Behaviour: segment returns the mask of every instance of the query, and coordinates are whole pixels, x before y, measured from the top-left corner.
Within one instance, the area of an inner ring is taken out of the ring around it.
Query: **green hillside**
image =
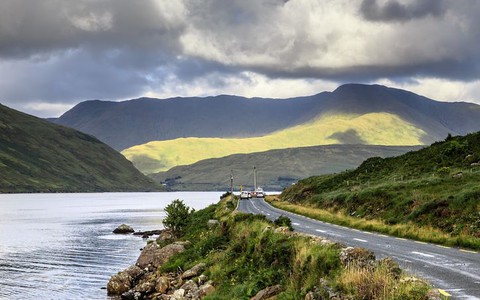
[[[273,150],[248,154],[236,154],[221,158],[215,158],[200,161],[191,165],[175,167],[167,171],[148,175],[156,181],[167,184],[171,190],[228,190],[230,186],[230,176],[232,169],[234,174],[234,183],[236,190],[240,186],[251,189],[253,184],[253,166],[257,166],[257,174],[258,184],[267,190],[281,190],[302,178],[315,175],[336,173],[357,167],[367,158],[376,156],[385,157],[397,156],[419,148],[414,147],[378,146],[372,145],[328,145],[324,146],[303,147]]]
[[[175,166],[191,164],[205,159],[222,157],[238,153],[251,153],[277,149],[336,144],[357,144],[403,146],[412,145],[420,145],[425,132],[395,115],[388,113],[369,113],[364,115],[333,114],[325,115],[312,122],[279,131],[262,137],[242,138],[196,138],[192,137],[163,141],[156,141],[132,147],[121,152],[139,169],[147,174],[165,171]],[[250,122],[255,122],[254,117]]]
[[[91,136],[72,129],[66,128],[32,116],[16,111],[0,105],[0,192],[5,193],[34,192],[80,192],[103,191],[136,191],[157,190],[161,188],[134,168],[132,164],[120,154]]]
[[[315,208],[321,208],[334,213],[365,220],[379,220],[388,225],[385,230],[393,229],[395,225],[407,224],[412,229],[406,234],[418,238],[480,249],[480,132],[465,136],[449,137],[444,141],[435,143],[428,147],[393,158],[371,158],[362,163],[357,169],[338,174],[312,177],[300,181],[295,185],[285,190],[281,195],[282,200]],[[418,227],[431,228],[432,236],[418,236]]]

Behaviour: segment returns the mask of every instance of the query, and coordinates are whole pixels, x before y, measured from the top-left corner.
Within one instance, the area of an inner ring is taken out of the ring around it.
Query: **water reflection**
[[[100,288],[105,287],[110,276],[134,263],[142,246],[146,243],[140,237],[129,235],[115,235],[110,232],[121,223],[126,223],[138,230],[149,230],[161,228],[161,219],[164,215],[163,208],[176,198],[185,200],[186,204],[196,209],[200,209],[212,203],[217,202],[221,193],[208,192],[204,193],[113,193],[91,194],[40,194],[0,195],[0,299],[72,299],[76,298],[95,299],[107,299],[106,291]]]

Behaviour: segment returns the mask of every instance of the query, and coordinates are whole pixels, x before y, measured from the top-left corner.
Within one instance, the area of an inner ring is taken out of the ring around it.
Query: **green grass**
[[[352,280],[351,270],[342,266],[339,257],[340,250],[336,244],[323,245],[305,236],[294,236],[274,231],[275,226],[263,216],[240,213],[233,210],[236,199],[229,196],[218,204],[192,214],[194,219],[184,238],[189,240],[193,243],[185,252],[174,256],[161,268],[163,272],[185,270],[200,262],[207,263],[206,275],[215,282],[216,291],[204,299],[249,299],[262,289],[269,286],[280,284],[285,289],[276,299],[303,299],[307,293],[316,290],[317,296],[328,296],[327,288],[353,299],[362,299],[372,294],[381,296],[367,299],[423,299],[430,287],[422,282],[414,284],[404,283],[401,279],[408,275],[389,272],[380,261],[370,272],[387,276],[388,280],[377,276],[372,279],[373,286],[365,291],[360,288],[365,285],[361,282]],[[220,219],[221,225],[210,229],[205,224],[210,217]],[[357,272],[368,272],[360,267]]]
[[[397,156],[413,150],[419,149],[419,147],[362,145],[327,145],[323,146],[316,146],[273,150],[248,154],[236,154],[221,158],[206,159],[188,166],[177,166],[165,172],[149,175],[154,181],[166,183],[171,190],[228,190],[230,183],[230,174],[233,168],[235,188],[252,186],[253,182],[252,166],[256,166],[258,183],[266,190],[275,190],[280,191],[289,186],[300,179],[315,175],[334,173],[357,167],[367,158],[377,156],[384,157]]]
[[[367,230],[371,227],[377,231],[405,237],[454,246],[480,249],[480,175],[480,167],[470,165],[480,161],[480,132],[463,137],[455,137],[442,142],[436,143],[429,147],[394,158],[370,158],[356,169],[338,174],[312,177],[300,181],[295,185],[285,190],[279,198],[284,201],[297,205],[308,207],[307,211],[316,208],[327,212],[321,218],[329,216],[330,221]],[[453,175],[462,173],[460,177]]]
[[[0,105],[0,192],[14,193],[25,192],[82,192],[105,191],[132,191],[161,190],[161,188],[135,169],[132,164],[120,154],[95,138],[75,130],[66,128],[35,117],[24,114]]]
[[[341,138],[335,137],[353,133],[363,144],[376,145],[420,145],[425,132],[395,115],[387,113],[370,113],[362,115],[334,115],[324,116],[315,121],[283,130],[261,137],[239,138],[198,138],[192,137],[163,141],[154,141],[126,149],[122,152],[138,169],[147,174],[165,171],[175,166],[182,165],[188,165],[209,158],[216,158],[238,153],[251,153],[276,149],[281,149],[322,145],[341,144]]]

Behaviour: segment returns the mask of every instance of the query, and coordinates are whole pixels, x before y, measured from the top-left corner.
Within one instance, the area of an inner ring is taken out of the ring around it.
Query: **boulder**
[[[177,300],[183,300],[185,295],[185,290],[183,289],[177,289],[177,291],[176,289],[172,295],[172,296],[171,300],[173,298]]]
[[[161,242],[165,241],[172,240],[174,237],[171,231],[166,229],[161,231],[157,239],[156,240],[157,242]]]
[[[159,277],[156,280],[155,290],[159,293],[165,294],[168,289],[169,289],[170,285],[169,280],[167,277],[163,276]]]
[[[140,282],[134,287],[133,291],[142,293],[143,294],[147,294],[153,292],[155,289],[156,280],[149,280],[147,279],[142,282]]]
[[[121,295],[121,299],[124,300],[139,300],[143,299],[142,294],[140,292],[128,291]]]
[[[189,280],[181,286],[180,289],[184,289],[186,292],[187,293],[194,293],[198,290],[198,286],[194,281],[190,280]]]
[[[113,233],[118,234],[124,234],[133,233],[134,231],[134,229],[130,226],[125,224],[121,224],[121,225],[114,229],[113,232]]]
[[[373,252],[369,250],[362,248],[347,247],[342,249],[340,253],[340,259],[341,263],[345,266],[353,265],[362,268],[372,268],[375,263],[375,256]]]
[[[137,266],[131,266],[125,270],[117,273],[117,274],[112,276],[109,281],[107,285],[107,293],[110,295],[121,295],[131,289],[134,285],[136,280],[145,272]]]
[[[199,276],[198,279],[198,284],[201,285],[202,285],[207,282],[208,278],[206,275],[203,274]]]
[[[156,268],[160,267],[164,263],[172,256],[178,253],[185,251],[185,242],[176,242],[168,245],[162,248],[155,242],[153,242],[144,247],[140,255],[137,260],[136,265],[142,269],[150,265]]]
[[[211,284],[210,283],[206,283],[206,284],[200,286],[196,292],[194,293],[194,297],[198,298],[202,298],[213,293],[215,291],[215,287]]]
[[[276,286],[271,286],[259,291],[255,296],[250,299],[251,300],[262,300],[270,298],[277,295],[281,292],[283,291],[283,289],[281,285],[274,285]]]
[[[199,263],[190,269],[186,271],[181,275],[181,279],[189,279],[198,275],[205,269],[206,265],[205,263]]]

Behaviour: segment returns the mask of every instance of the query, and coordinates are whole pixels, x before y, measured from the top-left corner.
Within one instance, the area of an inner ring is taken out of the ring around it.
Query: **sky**
[[[0,0],[0,103],[40,117],[57,117],[81,101],[92,99],[123,100],[146,96],[159,98],[232,94],[250,97],[282,98],[309,95],[332,90],[344,83],[380,84],[409,90],[440,101],[466,101],[480,103],[480,1],[462,0],[197,0],[44,0]]]

